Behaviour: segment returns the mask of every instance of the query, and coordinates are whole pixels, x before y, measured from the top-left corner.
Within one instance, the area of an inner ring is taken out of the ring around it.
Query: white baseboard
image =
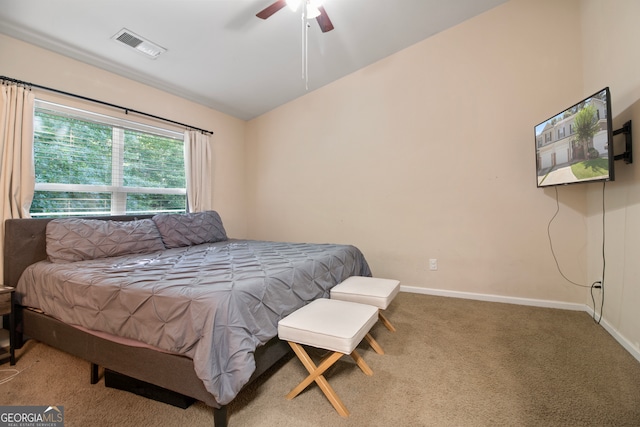
[[[401,291],[403,292],[423,294],[449,297],[494,302],[508,303],[512,304],[561,309],[579,311],[585,311],[585,305],[581,304],[556,301],[542,300],[503,296],[495,295],[443,290],[426,288],[401,285]]]
[[[584,311],[588,313],[592,316],[594,315],[593,309],[589,306],[585,304],[571,303],[556,301],[543,300],[513,297],[508,297],[495,295],[443,290],[410,286],[401,285],[400,290],[402,292],[422,294],[475,300],[541,307],[580,311]],[[606,331],[636,359],[640,362],[640,351],[634,346],[604,319],[600,323]]]
[[[630,342],[623,336],[619,334],[617,330],[603,318],[600,322],[600,325],[621,345],[637,360],[640,362],[640,351]],[[592,316],[594,316],[594,310],[589,306],[585,304],[585,311],[589,313]]]

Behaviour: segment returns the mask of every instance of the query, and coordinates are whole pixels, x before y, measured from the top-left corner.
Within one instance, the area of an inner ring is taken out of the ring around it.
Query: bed
[[[17,287],[16,310],[18,346],[24,336],[32,338],[91,362],[91,382],[97,382],[97,366],[194,398],[213,408],[215,427],[225,426],[228,418],[227,406],[247,384],[289,353],[288,346],[277,339],[277,320],[315,299],[328,297],[330,288],[352,275],[371,276],[370,270],[362,253],[352,245],[291,243],[228,239],[218,213],[211,211],[195,214],[64,219],[12,219],[5,222],[5,284]]]

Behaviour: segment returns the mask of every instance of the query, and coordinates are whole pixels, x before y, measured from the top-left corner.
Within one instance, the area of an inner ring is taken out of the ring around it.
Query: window
[[[37,100],[34,121],[34,158],[36,178],[34,200],[31,207],[31,216],[149,214],[163,212],[186,212],[186,186],[183,141],[181,133]]]
[[[558,139],[560,139],[564,138],[566,134],[565,133],[565,127],[562,127],[557,130],[558,135]]]

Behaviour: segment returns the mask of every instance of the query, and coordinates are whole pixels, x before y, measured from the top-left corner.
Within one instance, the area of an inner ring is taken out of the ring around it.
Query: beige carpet
[[[377,355],[364,343],[360,345],[361,353],[375,373],[373,377],[366,377],[348,357],[343,357],[327,374],[328,379],[351,413],[348,419],[340,418],[315,384],[290,402],[283,396],[305,376],[306,372],[297,359],[285,361],[240,395],[230,408],[230,426],[547,426],[640,426],[640,364],[586,313],[401,293],[386,313],[399,331],[391,333],[378,323],[371,332],[385,350],[387,355]],[[36,342],[30,342],[18,352],[17,375],[4,382],[13,372],[8,364],[0,365],[0,405],[64,405],[66,426],[212,426],[213,417],[210,409],[198,402],[185,410],[146,399],[130,393],[105,387],[102,379],[97,385],[89,385],[89,364]]]

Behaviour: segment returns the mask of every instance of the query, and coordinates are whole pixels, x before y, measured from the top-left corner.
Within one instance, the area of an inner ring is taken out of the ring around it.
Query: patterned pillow
[[[228,239],[219,214],[215,211],[205,211],[205,212],[182,214],[160,214],[156,215],[152,218],[156,225],[159,231],[165,246],[168,248],[172,248],[224,241]]]
[[[96,220],[75,218],[54,219],[47,224],[46,233],[46,250],[50,261],[60,263],[103,258],[129,254],[147,253],[159,251],[165,248],[158,230],[154,222],[150,219],[127,221]]]

